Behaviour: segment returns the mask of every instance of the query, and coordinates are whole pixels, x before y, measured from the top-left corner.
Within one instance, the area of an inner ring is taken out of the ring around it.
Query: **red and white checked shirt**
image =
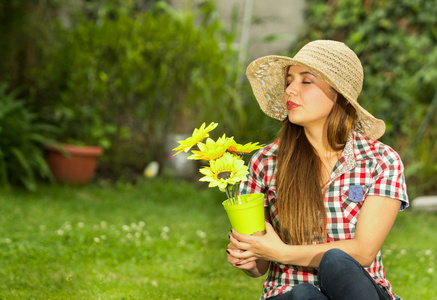
[[[401,210],[408,208],[408,196],[403,172],[404,168],[400,157],[394,150],[380,142],[367,139],[356,131],[352,131],[349,137],[344,150],[331,175],[330,182],[325,186],[324,201],[327,217],[327,242],[350,239],[354,237],[357,222],[360,209],[367,196],[373,195],[388,197],[402,201]],[[278,140],[255,153],[250,162],[248,180],[240,184],[240,194],[259,193],[265,193],[265,206],[269,208],[271,220],[274,228],[278,232],[278,224],[276,198],[276,155],[278,147]],[[282,264],[275,262],[271,262],[268,276],[264,282],[262,300],[272,296],[280,295],[290,290],[294,286],[304,282],[311,283],[318,287],[317,276],[317,269]],[[381,256],[381,251],[379,251],[372,265],[366,269],[378,284],[386,289],[392,299],[396,299],[390,283],[386,278]]]

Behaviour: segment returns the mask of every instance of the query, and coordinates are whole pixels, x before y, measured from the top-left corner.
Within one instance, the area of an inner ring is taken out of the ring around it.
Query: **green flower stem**
[[[240,203],[240,201],[238,195],[238,188],[234,185],[228,185],[226,188],[226,193],[229,200],[231,204],[231,205],[235,205]]]

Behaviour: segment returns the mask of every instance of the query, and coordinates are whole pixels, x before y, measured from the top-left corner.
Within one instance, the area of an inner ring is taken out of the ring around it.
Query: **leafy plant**
[[[96,19],[76,19],[70,28],[57,27],[59,31],[58,44],[51,45],[52,51],[43,65],[36,73],[39,79],[38,96],[44,103],[42,110],[47,121],[63,124],[59,138],[92,141],[107,145],[106,155],[110,157],[110,168],[132,165],[143,167],[148,159],[162,160],[164,156],[164,142],[168,132],[183,131],[193,127],[193,123],[211,119],[224,120],[224,124],[232,127],[234,117],[241,115],[240,102],[235,86],[237,53],[232,49],[233,33],[225,30],[223,25],[215,14],[215,7],[213,1],[207,1],[197,11],[190,8],[180,11],[174,9],[160,0],[152,10],[141,12],[103,9]],[[94,131],[100,134],[99,139],[91,135]]]
[[[435,188],[428,184],[429,180],[437,177],[437,154],[434,150],[437,137],[437,128],[435,122],[430,122],[425,130],[424,140],[419,140],[418,144],[412,145],[421,123],[430,107],[434,95],[437,90],[437,31],[435,27],[435,19],[437,8],[432,2],[423,0],[411,2],[407,0],[369,1],[355,1],[351,0],[333,1],[318,0],[308,2],[306,13],[307,27],[296,49],[298,49],[310,40],[321,39],[332,39],[344,41],[355,51],[362,61],[365,76],[363,90],[359,99],[360,103],[372,113],[386,122],[387,130],[381,140],[392,146],[402,155],[408,150],[413,150],[405,161],[407,168],[413,165],[417,172],[409,172],[407,180],[417,184],[416,189],[423,194],[436,192]],[[425,161],[422,157],[425,152],[429,154],[426,158],[427,164],[419,163]]]
[[[55,128],[49,125],[37,122],[35,114],[31,113],[25,106],[23,101],[15,99],[17,90],[7,93],[7,85],[3,83],[0,86],[0,186],[4,188],[18,184],[23,186],[29,190],[35,190],[38,177],[46,178],[52,181],[52,175],[45,159],[43,145],[49,142],[53,142],[46,136],[53,135]]]

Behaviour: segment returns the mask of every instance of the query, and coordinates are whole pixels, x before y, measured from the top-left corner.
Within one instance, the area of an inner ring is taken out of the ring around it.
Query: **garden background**
[[[174,135],[190,133],[203,122],[217,122],[221,131],[241,142],[258,141],[266,144],[275,138],[279,124],[263,115],[253,98],[244,73],[251,56],[240,46],[244,29],[240,22],[260,23],[257,15],[242,21],[236,8],[225,22],[213,1],[192,1],[177,9],[165,1],[78,0],[14,1],[0,0],[0,202],[0,299],[202,299],[254,299],[259,296],[262,281],[247,278],[226,264],[225,248],[229,225],[220,203],[225,195],[197,183],[198,175],[186,173],[183,181],[173,168],[168,155],[168,143]],[[435,26],[437,6],[434,0],[336,1],[313,0],[306,3],[304,14],[305,25],[292,35],[283,35],[284,29],[264,35],[263,43],[289,42],[289,47],[277,54],[292,55],[304,44],[313,39],[332,39],[344,41],[358,54],[364,66],[365,80],[359,102],[373,114],[386,122],[387,132],[380,140],[390,145],[403,157],[410,200],[421,195],[437,195],[437,128],[436,124],[437,90],[437,30]],[[437,299],[435,267],[437,215],[408,211],[400,214],[393,230],[383,248],[388,276],[397,292],[406,299]],[[95,178],[87,185],[70,186],[55,181],[46,161],[44,145],[52,142],[99,145],[104,149]],[[145,178],[143,170],[152,161],[159,162],[161,169],[156,179]]]

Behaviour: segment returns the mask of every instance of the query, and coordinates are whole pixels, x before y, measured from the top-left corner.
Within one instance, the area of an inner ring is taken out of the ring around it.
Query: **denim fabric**
[[[320,290],[311,284],[303,283],[296,286],[290,291],[282,295],[272,297],[268,299],[283,300],[348,300],[352,299],[357,300],[390,300],[389,296],[382,288],[378,286],[368,273],[356,260],[341,250],[337,249],[333,249],[326,252],[320,263],[318,273],[318,278]]]
[[[272,299],[277,300],[292,300],[296,299],[315,300],[329,300],[328,296],[327,298],[323,293],[321,293],[319,289],[313,285],[309,283],[303,283],[296,286],[290,291],[281,295],[276,296],[268,298],[268,300]]]

